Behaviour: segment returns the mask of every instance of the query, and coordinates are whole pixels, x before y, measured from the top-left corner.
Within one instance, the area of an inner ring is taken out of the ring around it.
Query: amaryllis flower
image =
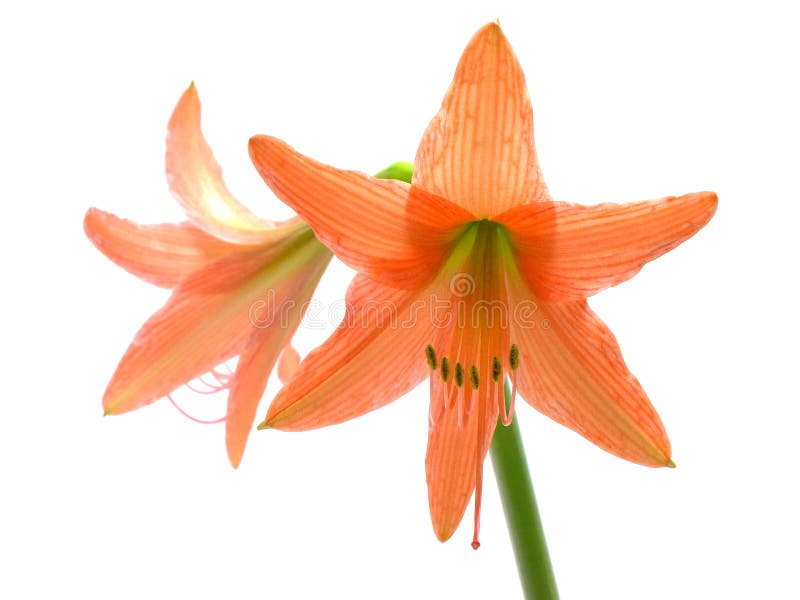
[[[119,414],[148,405],[206,373],[216,378],[217,388],[227,388],[226,443],[228,456],[234,468],[239,465],[267,379],[282,351],[286,358],[281,363],[290,369],[297,353],[288,345],[314,290],[332,255],[316,238],[308,226],[297,218],[279,224],[257,218],[231,195],[223,182],[221,171],[200,131],[200,102],[193,84],[180,99],[169,122],[166,157],[169,186],[189,217],[190,222],[142,226],[96,209],[88,210],[84,223],[86,234],[99,249],[120,266],[151,283],[174,289],[167,303],[144,324],[122,358],[103,396],[105,414]],[[220,374],[214,369],[235,356],[239,359],[232,374]]]
[[[309,159],[274,137],[258,136],[250,140],[250,156],[273,191],[307,221],[320,239],[359,273],[348,293],[348,311],[340,328],[302,363],[294,379],[274,398],[263,426],[287,430],[304,430],[346,421],[387,404],[430,376],[430,422],[426,469],[434,533],[443,541],[449,538],[461,520],[472,493],[476,489],[474,543],[477,548],[483,461],[499,418],[507,424],[514,414],[504,406],[503,384],[508,375],[520,396],[541,412],[619,457],[648,466],[672,466],[670,445],[662,423],[636,378],[628,371],[614,336],[587,305],[586,297],[630,278],[646,264],[696,233],[713,215],[718,200],[713,192],[703,192],[629,204],[576,205],[553,201],[545,186],[534,149],[532,110],[521,67],[499,26],[491,22],[473,37],[463,54],[441,108],[425,132],[416,157],[412,184],[379,180],[357,172],[340,170]]]

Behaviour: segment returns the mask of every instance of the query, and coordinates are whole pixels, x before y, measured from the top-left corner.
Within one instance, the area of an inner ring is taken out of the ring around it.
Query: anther
[[[455,367],[454,376],[454,380],[457,387],[461,388],[464,383],[464,369],[460,362],[457,362]]]
[[[512,344],[509,355],[509,363],[512,370],[516,370],[519,366],[519,348],[517,344]]]
[[[502,364],[499,357],[495,356],[492,360],[492,366],[491,377],[494,382],[498,382],[502,375]]]
[[[446,357],[442,357],[441,361],[440,370],[441,378],[443,382],[447,382],[449,378],[450,374],[450,368],[449,359]]]
[[[473,389],[478,390],[480,382],[478,370],[476,366],[472,365],[470,368],[470,382]]]
[[[431,370],[436,370],[437,366],[437,358],[435,350],[432,345],[428,344],[425,348],[425,353],[428,365]]]

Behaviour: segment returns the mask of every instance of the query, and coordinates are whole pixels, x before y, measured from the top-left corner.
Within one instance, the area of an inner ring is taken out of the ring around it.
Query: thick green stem
[[[549,600],[558,598],[557,588],[523,447],[516,414],[511,424],[505,427],[499,421],[490,448],[491,458],[501,497],[508,528],[516,560],[519,575],[525,598],[529,600]],[[507,381],[505,387],[506,405],[510,403],[510,389]]]

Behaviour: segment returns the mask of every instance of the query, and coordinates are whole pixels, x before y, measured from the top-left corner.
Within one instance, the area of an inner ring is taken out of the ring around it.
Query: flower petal
[[[255,334],[250,342],[240,356],[229,394],[226,418],[226,446],[229,459],[234,469],[239,467],[249,435],[252,429],[256,413],[271,373],[279,355],[295,330],[296,325],[291,330],[282,327],[272,326]]]
[[[199,285],[210,285],[218,275],[229,271],[230,266],[216,263],[189,278],[175,290],[165,306],[151,317],[139,331],[120,362],[104,396],[103,403],[106,414],[117,414],[140,408],[160,398],[239,353],[254,330],[248,317],[248,307],[253,298],[242,293],[234,294],[221,290],[216,293],[196,293],[193,288]]]
[[[657,200],[625,204],[606,204],[587,206],[548,202],[514,208],[496,218],[509,229],[519,268],[535,296],[546,299],[582,298],[631,278],[648,262],[672,249],[693,235],[709,221],[716,210],[717,198],[713,192],[702,192]]]
[[[315,161],[300,154],[280,140],[266,136],[256,136],[250,140],[250,152],[253,162],[266,182],[277,196],[296,211],[309,224],[316,234],[340,259],[353,268],[389,285],[411,288],[427,282],[436,274],[455,236],[462,226],[473,218],[464,210],[448,201],[398,181],[374,178],[362,173],[340,170]]]
[[[87,211],[84,221],[84,229],[87,236],[100,251],[119,266],[150,283],[167,288],[172,288],[188,275],[209,263],[241,247],[217,239],[188,223],[152,225],[141,225],[94,208]]]
[[[476,33],[464,51],[438,114],[433,119],[423,137],[416,156],[413,183],[432,193],[449,199],[479,217],[491,217],[519,204],[547,197],[534,146],[532,109],[522,70],[509,43],[496,23],[490,23]]]
[[[481,469],[497,423],[498,415],[498,405],[492,402],[481,402],[474,410],[464,415],[460,426],[458,415],[459,408],[454,402],[439,412],[429,426],[429,437],[426,461],[426,471],[431,517],[435,533],[440,542],[449,539],[460,523],[476,484],[477,460]],[[441,378],[434,376],[431,388],[432,402],[445,393],[446,386],[442,383]],[[478,449],[479,439],[482,445]]]
[[[273,325],[276,318],[274,310],[285,306],[283,302],[289,299],[302,306],[308,298],[294,294],[306,284],[313,290],[330,257],[328,251],[308,233],[297,243],[302,244],[276,256],[273,248],[244,251],[217,261],[186,279],[175,289],[167,304],[144,324],[121,360],[104,396],[103,402],[106,413],[121,413],[142,407],[164,396],[173,390],[243,351],[255,330]],[[263,318],[264,311],[270,311],[268,319]]]
[[[201,110],[199,98],[193,82],[181,97],[169,121],[166,154],[167,179],[172,192],[189,217],[195,224],[216,237],[235,243],[262,243],[272,239],[275,223],[259,218],[236,200],[230,193],[224,183],[221,170],[202,134],[200,122]]]
[[[266,387],[269,376],[281,350],[280,342],[273,340],[273,336],[262,336],[262,339],[254,338],[240,355],[235,374],[229,393],[226,417],[226,447],[229,460],[234,468],[238,468],[242,458],[259,403]],[[280,333],[280,328],[273,328],[275,333]]]
[[[553,304],[540,302],[531,319],[515,318],[513,340],[519,347],[518,389],[524,399],[542,413],[577,432],[598,446],[622,458],[648,466],[671,466],[670,445],[662,423],[638,381],[627,369],[615,338],[608,328],[591,310],[585,300]]]
[[[384,286],[358,274],[348,290],[345,315],[341,325],[321,346],[310,353],[301,363],[291,382],[279,392],[269,409],[265,422],[266,426],[284,430],[297,431],[311,429],[342,422],[386,405],[412,389],[429,374],[424,352],[425,345],[430,342],[434,334],[428,313],[424,294]]]
[[[281,382],[284,385],[288,384],[297,371],[300,362],[300,358],[299,354],[295,348],[290,345],[285,348],[280,357],[278,364],[278,375]]]
[[[266,313],[274,318],[270,320],[258,319],[263,313],[253,313],[251,308],[260,306],[255,303],[251,305],[250,317],[257,329],[240,356],[229,394],[226,421],[226,443],[229,459],[235,469],[239,465],[254,421],[257,410],[269,377],[280,354],[282,363],[288,354],[296,353],[289,344],[300,322],[318,282],[328,263],[330,255],[324,247],[314,239],[313,244],[319,246],[320,259],[307,263],[302,271],[273,287],[275,303]],[[275,308],[279,309],[276,316]]]

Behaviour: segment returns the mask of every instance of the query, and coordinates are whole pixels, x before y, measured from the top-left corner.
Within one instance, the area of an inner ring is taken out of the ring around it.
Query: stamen
[[[425,349],[426,358],[428,363],[429,368],[433,371],[437,369],[437,358],[435,350],[432,345],[428,344]]]
[[[464,416],[466,400],[465,395],[471,393],[463,388],[458,388],[457,411],[457,423],[459,430],[463,430],[464,426]]]
[[[204,374],[197,377],[196,380],[209,387],[213,389],[217,387],[216,384],[207,382],[203,377],[206,374]]]
[[[509,363],[512,370],[516,370],[519,366],[519,348],[517,344],[512,344],[509,355]]]
[[[226,417],[222,417],[218,419],[214,420],[205,420],[199,419],[191,415],[182,409],[175,401],[172,397],[170,393],[166,396],[175,408],[183,415],[189,419],[195,422],[202,424],[208,425],[220,423],[225,421]]]
[[[516,371],[512,371],[510,375],[511,385],[511,396],[509,404],[507,419],[508,423],[504,418],[503,423],[504,426],[508,426],[512,422],[514,413],[515,405],[515,401],[517,390],[517,376]],[[503,399],[503,404],[505,407],[505,399]]]
[[[492,360],[492,368],[491,375],[493,382],[499,382],[502,375],[502,364],[499,357],[495,356]]]
[[[446,357],[442,357],[441,362],[440,368],[441,378],[443,382],[447,382],[449,378],[450,372],[450,368],[449,359]]]
[[[233,374],[222,373],[216,370],[216,368],[210,371],[210,373],[221,389],[227,387]]]
[[[454,374],[454,380],[457,387],[461,388],[464,384],[464,369],[460,362],[457,361]]]
[[[226,385],[221,384],[219,385],[214,385],[210,384],[199,378],[196,380],[199,381],[209,388],[207,389],[200,389],[195,387],[189,382],[185,384],[188,389],[198,394],[207,395],[214,394],[224,389],[226,389]]]
[[[512,392],[508,406],[506,402],[504,390],[499,383],[498,386],[498,403],[500,407],[500,417],[501,421],[504,426],[509,426],[513,419],[515,403],[516,389],[516,373],[512,372],[511,376],[512,382]]]
[[[431,427],[435,424],[434,411],[434,400],[435,402],[434,393],[434,379],[432,375],[429,379],[430,386],[429,389],[429,424]]]
[[[473,389],[478,390],[480,382],[478,369],[474,364],[470,368],[470,382]]]

